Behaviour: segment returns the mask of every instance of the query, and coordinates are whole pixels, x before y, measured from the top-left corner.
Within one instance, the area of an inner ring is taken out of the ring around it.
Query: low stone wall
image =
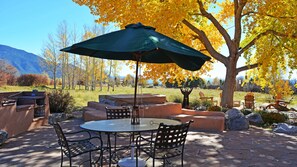
[[[196,130],[207,131],[211,131],[220,132],[224,131],[225,127],[225,115],[223,112],[207,111],[198,111],[186,109],[182,109],[182,114],[174,115],[170,116],[170,118],[177,119],[183,122],[186,122],[191,120],[195,121],[191,124],[191,128],[193,128]]]
[[[144,105],[140,106],[140,117],[160,118],[168,118],[168,115],[172,115],[181,114],[181,104],[179,103],[172,103],[166,102],[168,103],[160,104],[154,104]],[[101,120],[106,119],[106,116],[105,107],[111,107],[111,105],[104,104],[93,101],[89,102],[88,103],[88,107],[86,107],[84,112],[83,113],[83,117],[85,121],[97,120]]]
[[[182,109],[180,103],[166,103],[162,104],[157,104],[147,105],[141,106],[140,113],[140,117],[163,118],[167,118],[176,119],[185,122],[191,120],[195,121],[191,124],[191,128],[196,130],[207,131],[222,132],[225,128],[225,115],[223,112],[207,111],[199,111],[184,109]],[[83,117],[85,121],[102,120],[106,119],[105,107],[110,107],[106,104],[97,103],[99,102],[91,101],[93,102],[88,102],[88,106],[83,113]]]
[[[99,103],[104,104],[108,104],[114,106],[122,106],[133,105],[134,103],[134,95],[132,94],[118,94],[116,95],[99,95]],[[165,95],[153,94],[138,94],[136,98],[136,104],[163,104],[167,102],[166,100],[166,96]]]

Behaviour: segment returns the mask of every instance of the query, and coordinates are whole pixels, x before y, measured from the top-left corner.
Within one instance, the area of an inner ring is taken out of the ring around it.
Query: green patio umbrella
[[[155,31],[155,28],[149,26],[145,26],[140,23],[136,24],[130,24],[125,27],[125,29],[98,36],[94,38],[81,42],[72,45],[72,46],[61,49],[61,51],[69,52],[71,53],[107,59],[118,60],[132,60],[136,61],[136,76],[135,81],[134,104],[134,109],[136,106],[136,99],[138,76],[138,66],[139,62],[154,63],[176,63],[180,67],[187,70],[195,71],[200,69],[205,62],[210,60],[211,58],[194,49],[175,40]]]

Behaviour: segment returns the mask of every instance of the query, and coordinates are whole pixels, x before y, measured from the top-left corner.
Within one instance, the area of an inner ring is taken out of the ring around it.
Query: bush
[[[286,115],[279,113],[271,113],[263,111],[260,111],[259,113],[261,116],[264,122],[264,124],[268,125],[272,125],[274,123],[281,123],[285,122],[288,118]]]
[[[193,108],[194,109],[200,106],[201,106],[201,101],[199,100],[193,100],[195,101],[190,101],[190,108]]]
[[[212,102],[210,101],[202,101],[202,106],[206,106],[204,107],[208,108],[212,106]]]
[[[182,103],[183,101],[182,97],[180,96],[173,96],[172,99],[173,102],[178,103]]]
[[[252,111],[247,109],[242,109],[241,111],[244,115],[248,115],[248,114],[252,113]]]
[[[210,106],[208,109],[208,111],[221,111],[221,107],[219,106]]]
[[[231,108],[223,107],[222,107],[221,111],[225,113]]]
[[[49,80],[48,76],[44,75],[34,74],[24,74],[17,78],[17,81],[18,85],[23,86],[38,86],[47,85],[49,84]]]
[[[68,93],[70,92],[64,92],[61,90],[55,90],[48,94],[49,98],[50,108],[51,113],[71,113],[74,108],[74,98]]]

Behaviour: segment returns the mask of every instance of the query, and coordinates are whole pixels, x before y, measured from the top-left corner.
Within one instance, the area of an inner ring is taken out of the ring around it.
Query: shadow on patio
[[[188,167],[215,166],[223,167],[242,166],[274,166],[278,167],[285,166],[297,166],[296,158],[297,154],[297,137],[288,135],[271,133],[273,132],[256,127],[252,127],[247,131],[229,131],[221,133],[190,131],[187,138],[185,149],[184,166]],[[0,166],[60,166],[60,152],[55,132],[51,126],[42,126],[44,127],[28,132],[24,133],[16,137],[9,139],[5,144],[0,147]],[[62,125],[64,130],[75,130],[79,129],[79,125],[83,122],[81,119],[73,119],[64,122]],[[74,158],[74,164],[78,164],[82,160],[78,158]],[[64,165],[68,165],[67,158],[64,161]]]

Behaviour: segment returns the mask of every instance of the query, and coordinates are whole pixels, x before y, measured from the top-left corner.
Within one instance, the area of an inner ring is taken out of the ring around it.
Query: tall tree
[[[84,70],[85,75],[85,79],[84,81],[85,85],[85,89],[87,90],[92,89],[90,90],[95,90],[98,81],[98,77],[100,81],[100,90],[102,90],[102,80],[105,78],[104,73],[104,66],[105,68],[104,61],[101,59],[100,59],[92,57],[84,57],[80,60],[84,60],[81,62],[85,63],[83,65],[85,68],[85,72]],[[102,28],[102,26],[95,25],[92,27],[84,26],[84,33],[82,37],[83,40],[86,40],[94,37],[101,34],[104,32],[104,28]]]
[[[64,48],[68,46],[69,44],[69,39],[68,26],[66,22],[67,21],[62,21],[58,27],[57,32],[57,37],[58,47],[60,48]],[[64,89],[66,85],[66,78],[69,78],[69,65],[68,61],[69,59],[69,54],[65,52],[60,52],[61,56],[61,60],[62,78],[62,89]]]
[[[77,78],[77,74],[78,70],[77,66],[78,64],[77,59],[77,55],[73,54],[72,54],[71,58],[72,56],[71,70],[72,68],[71,73],[70,71],[72,77],[71,78],[71,88],[74,90],[76,86]],[[78,39],[77,40],[78,36],[76,32],[76,27],[75,25],[71,33],[71,37],[70,37],[73,43],[76,43]]]
[[[44,70],[48,72],[48,73],[52,75],[54,83],[54,89],[56,89],[57,85],[57,75],[59,63],[61,58],[59,55],[59,51],[57,47],[57,44],[52,34],[49,34],[48,36],[48,40],[42,50],[42,56],[44,59],[45,60],[43,64],[42,63],[42,67],[44,67]]]
[[[198,0],[194,1],[182,0],[173,0],[169,1],[163,0],[158,1],[154,0],[131,1],[121,0],[114,1],[106,0],[95,1],[91,0],[72,0],[78,4],[88,6],[93,14],[100,16],[97,21],[100,22],[115,22],[122,28],[128,24],[138,22],[156,27],[157,30],[182,42],[194,47],[199,50],[204,51],[218,61],[224,64],[226,68],[226,73],[222,99],[222,105],[232,108],[233,102],[233,98],[236,80],[236,76],[239,72],[256,67],[269,69],[272,73],[277,66],[271,66],[272,63],[281,64],[288,63],[291,69],[296,69],[297,65],[296,43],[297,29],[296,19],[297,15],[297,0],[236,0],[232,1],[228,0]],[[173,65],[154,65],[148,64],[144,74],[153,78],[160,78],[162,81],[184,79],[190,76],[196,76],[211,69],[211,65],[207,64],[202,69],[195,73],[185,71]],[[240,57],[245,57],[247,60],[247,65],[242,67],[237,67],[237,62]],[[219,48],[222,44],[226,44],[228,51],[226,55],[221,54]],[[273,46],[280,50],[275,54]],[[270,42],[269,47],[264,47]],[[278,61],[285,59],[289,61]],[[273,57],[266,56],[273,54]],[[232,26],[232,31],[229,30]]]

